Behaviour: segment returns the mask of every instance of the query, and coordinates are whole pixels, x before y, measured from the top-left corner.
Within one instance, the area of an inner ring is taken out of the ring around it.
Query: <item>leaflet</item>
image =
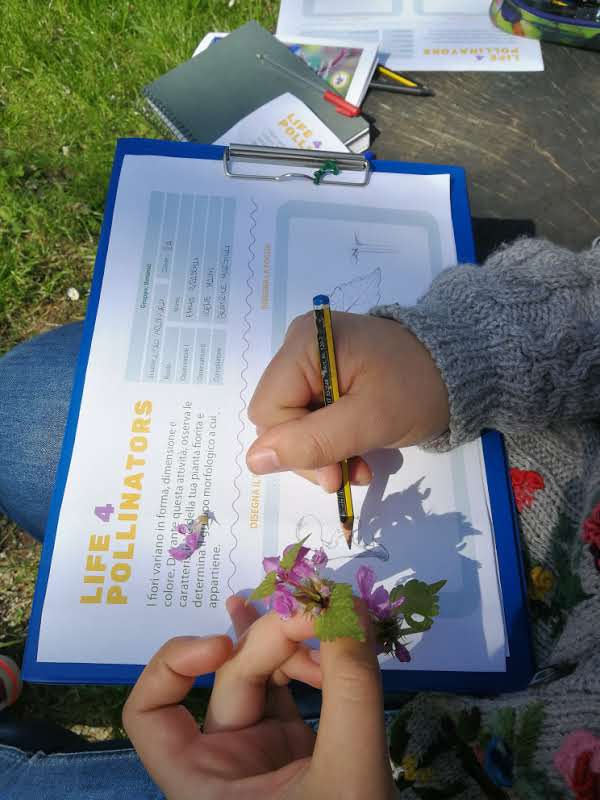
[[[448,175],[375,174],[366,188],[317,186],[310,182],[245,181],[226,177],[220,161],[126,154],[121,169],[96,318],[73,449],[58,524],[40,626],[38,661],[86,664],[143,664],[172,635],[224,633],[230,625],[224,602],[234,592],[248,592],[262,580],[262,560],[310,533],[309,545],[326,547],[335,578],[351,581],[361,563],[369,564],[388,588],[403,577],[449,581],[440,596],[441,614],[427,635],[410,643],[413,660],[407,665],[382,658],[385,669],[504,671],[506,645],[493,535],[479,441],[445,455],[431,455],[414,448],[369,454],[375,477],[371,485],[353,490],[358,525],[350,553],[342,539],[335,499],[292,473],[257,478],[248,472],[244,454],[256,435],[247,417],[247,406],[264,368],[280,346],[291,319],[311,309],[313,294],[328,293],[334,309],[362,312],[385,300],[413,304],[437,273],[456,262]],[[186,561],[175,561],[167,551],[182,542],[176,527],[204,513],[211,517],[205,543]]]
[[[425,71],[543,71],[543,60],[539,41],[505,33],[494,26],[490,18],[490,0],[376,0],[367,4],[359,0],[281,0],[277,31],[279,37],[308,36],[334,37],[349,44],[355,41],[372,42],[379,45],[381,59],[390,69]]]

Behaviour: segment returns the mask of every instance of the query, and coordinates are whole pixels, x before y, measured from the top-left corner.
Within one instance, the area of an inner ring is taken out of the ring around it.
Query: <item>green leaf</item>
[[[276,570],[268,573],[260,584],[252,593],[249,598],[249,600],[260,600],[270,596],[274,591],[276,587],[276,581],[277,575]]]
[[[439,604],[437,592],[447,581],[440,581],[430,584],[413,579],[402,585],[395,587],[389,595],[392,602],[400,598],[404,598],[404,602],[399,608],[413,632],[427,631],[433,624],[433,618],[439,614]],[[424,618],[418,620],[415,615]]]
[[[329,605],[315,620],[315,631],[318,638],[322,641],[332,641],[341,637],[353,638],[362,641],[366,638],[355,609],[352,588],[349,584],[339,583],[334,586],[331,594]]]
[[[519,724],[514,743],[514,750],[516,759],[516,763],[519,769],[528,769],[531,764],[541,732],[545,711],[542,703],[535,703],[527,706],[520,717]]]
[[[403,585],[398,585],[392,589],[389,594],[389,599],[391,603],[404,596],[403,589]]]
[[[431,584],[429,584],[429,586],[431,591],[435,594],[439,593],[439,592],[446,584],[447,582],[448,581],[444,579]]]
[[[555,602],[561,607],[565,609],[572,609],[581,602],[591,596],[584,592],[579,575],[573,572],[566,572],[560,571],[564,573],[559,575],[558,582],[555,592]]]
[[[563,560],[570,550],[573,543],[576,537],[576,532],[575,527],[571,525],[567,516],[561,512],[557,523],[551,533],[551,550],[555,568],[559,568]]]
[[[481,726],[481,712],[476,706],[469,709],[462,710],[458,718],[457,727],[457,733],[460,738],[467,743],[471,742],[476,740]]]
[[[493,733],[503,739],[511,750],[513,747],[513,743],[515,719],[515,712],[513,708],[505,707],[497,710],[493,715],[490,721],[490,727]]]
[[[564,798],[564,794],[549,784],[548,779],[546,774],[538,770],[528,770],[519,774],[513,788],[516,796],[524,798],[528,800],[560,800]]]
[[[284,570],[290,570],[294,564],[301,548],[310,536],[309,534],[290,548],[280,560],[280,568]]]

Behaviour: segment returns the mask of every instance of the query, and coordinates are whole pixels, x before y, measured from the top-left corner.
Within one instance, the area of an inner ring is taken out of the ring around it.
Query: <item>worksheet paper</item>
[[[490,0],[374,0],[366,4],[363,0],[281,0],[277,34],[282,38],[298,35],[335,37],[350,43],[355,40],[378,42],[382,62],[392,69],[427,71],[543,71],[543,60],[539,41],[505,33],[494,26],[490,18]]]
[[[288,92],[264,104],[238,122],[218,139],[215,144],[229,145],[230,143],[316,150],[348,152],[348,148],[343,143],[301,100]]]
[[[262,371],[281,343],[290,320],[311,309],[313,294],[328,293],[334,308],[362,313],[383,300],[413,304],[435,275],[457,260],[450,210],[450,175],[374,174],[367,188],[343,188],[296,181],[284,183],[227,179],[220,161],[170,157],[126,155],[121,170],[104,273],[71,462],[61,508],[41,622],[38,661],[123,664],[144,664],[165,640],[177,635],[218,633],[231,630],[224,600],[233,592],[247,592],[263,579],[262,558],[280,553],[286,545],[310,534],[309,546],[326,548],[334,578],[352,581],[359,565],[370,565],[386,588],[412,576],[426,581],[448,580],[440,595],[440,615],[429,632],[408,642],[413,661],[405,665],[382,655],[384,668],[411,670],[504,671],[507,650],[481,444],[477,441],[445,455],[426,454],[415,447],[369,454],[375,476],[370,486],[353,489],[357,520],[351,552],[342,540],[335,498],[292,473],[257,478],[247,471],[244,454],[256,435],[246,409]],[[183,541],[175,527],[205,512],[213,517],[205,543],[188,561],[176,562],[167,550]]]

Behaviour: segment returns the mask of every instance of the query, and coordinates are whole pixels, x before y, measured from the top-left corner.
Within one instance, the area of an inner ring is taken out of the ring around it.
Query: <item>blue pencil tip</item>
[[[322,295],[318,295],[313,298],[313,305],[316,306],[329,305],[329,297],[326,295],[320,294]]]

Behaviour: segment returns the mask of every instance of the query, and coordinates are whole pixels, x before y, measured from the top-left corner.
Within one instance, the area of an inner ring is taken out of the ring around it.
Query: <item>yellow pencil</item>
[[[323,385],[323,396],[325,405],[329,405],[339,399],[340,395],[337,374],[329,298],[325,295],[316,295],[313,300],[314,312],[317,335],[317,340]],[[341,463],[342,477],[342,483],[337,493],[339,517],[346,542],[351,549],[354,520],[353,502],[351,493],[348,461],[344,459]]]
[[[383,65],[377,65],[377,70],[383,75],[391,79],[396,81],[405,86],[415,88],[419,86],[416,82],[409,79],[382,66]]]

